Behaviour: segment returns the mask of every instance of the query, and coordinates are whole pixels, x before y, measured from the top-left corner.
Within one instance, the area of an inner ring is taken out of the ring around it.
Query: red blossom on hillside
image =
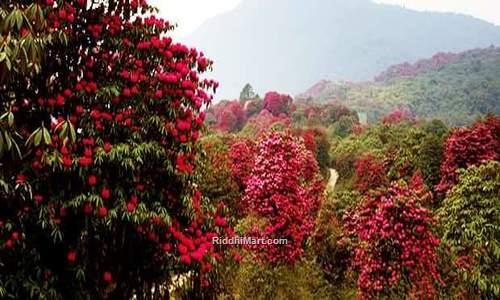
[[[233,176],[240,187],[241,191],[245,189],[247,182],[251,174],[251,172],[254,166],[255,154],[255,146],[250,140],[242,139],[233,143],[229,151],[229,156],[231,163],[231,171]]]
[[[439,239],[432,233],[432,227],[435,222],[427,209],[421,205],[421,200],[429,195],[424,190],[420,190],[416,187],[393,184],[387,191],[379,192],[365,197],[357,207],[345,215],[345,231],[354,248],[353,267],[360,273],[357,282],[359,289],[359,296],[363,299],[371,299],[383,295],[387,295],[401,287],[406,295],[418,299],[431,299],[437,294],[433,283],[442,281],[437,269],[437,248],[440,243]]]
[[[398,124],[404,122],[408,122],[412,123],[415,122],[415,118],[411,112],[408,108],[399,108],[395,110],[388,114],[383,117],[383,123],[386,124]]]
[[[355,170],[354,185],[359,191],[363,193],[369,190],[385,185],[387,182],[386,170],[383,161],[377,160],[372,154],[368,153],[358,158],[355,163]]]
[[[276,92],[267,92],[264,98],[264,106],[263,108],[270,112],[275,116],[278,116],[282,114],[288,115],[291,109],[292,102],[292,98],[288,95],[280,94]]]
[[[275,116],[267,110],[263,109],[260,113],[254,116],[248,120],[247,124],[253,128],[253,132],[254,136],[260,136],[274,126],[279,125],[285,127],[290,127],[291,121],[289,117],[283,114],[279,115],[280,116]]]
[[[173,26],[156,15],[156,10],[143,0],[95,1],[45,1],[11,1],[2,7],[6,15],[17,15],[20,25],[1,29],[12,37],[11,52],[28,54],[11,61],[14,67],[4,68],[8,57],[0,63],[0,98],[12,100],[2,102],[1,115],[8,110],[11,126],[9,134],[20,146],[21,158],[12,163],[9,156],[7,169],[5,151],[1,150],[2,188],[0,194],[0,221],[18,232],[16,241],[0,229],[0,281],[12,283],[2,287],[11,298],[28,299],[36,289],[45,298],[131,299],[134,295],[146,294],[165,282],[174,270],[178,274],[203,270],[204,277],[209,272],[216,257],[222,262],[224,249],[211,249],[208,244],[213,235],[225,235],[215,225],[211,214],[213,202],[201,201],[195,190],[194,161],[199,149],[196,142],[204,126],[205,110],[211,103],[218,82],[203,78],[201,73],[211,68],[212,62],[200,51],[175,42],[170,37]],[[165,249],[176,249],[179,243],[187,245],[189,261],[179,253]],[[41,54],[44,58],[34,62],[36,72],[28,70],[32,57]],[[6,256],[3,244],[17,251]],[[24,239],[19,228],[31,228]],[[8,194],[3,192],[4,178],[9,188]],[[197,199],[195,207],[184,199]],[[4,136],[4,123],[2,119],[0,136]],[[167,223],[176,230],[171,232]],[[76,265],[68,269],[68,263]]]
[[[233,100],[235,101],[222,101],[211,107],[210,111],[214,115],[215,121],[211,126],[213,128],[221,132],[234,132],[240,130],[244,125],[246,121],[246,114],[242,106],[239,101]]]
[[[413,77],[431,70],[435,70],[446,65],[454,62],[464,57],[465,53],[445,53],[441,52],[436,54],[430,59],[423,59],[416,62],[412,64],[407,62],[405,63],[392,66],[382,73],[375,77],[375,81],[389,81],[389,80],[401,77]]]
[[[492,160],[500,160],[500,117],[488,117],[486,120],[477,122],[468,128],[459,128],[454,130],[445,142],[444,158],[441,164],[441,180],[436,189],[438,192],[445,193],[458,182],[458,177],[457,170],[461,168],[466,168],[480,164]]]
[[[316,214],[320,204],[324,186],[318,176],[318,166],[311,152],[306,150],[303,143],[289,132],[271,132],[262,138],[257,147],[255,163],[248,181],[243,200],[244,205],[248,208],[249,212],[267,220],[264,227],[260,229],[256,227],[252,228],[249,233],[262,238],[288,238],[288,245],[260,245],[250,246],[251,249],[255,250],[257,255],[272,263],[286,262],[293,263],[303,252],[303,244],[312,232]]]

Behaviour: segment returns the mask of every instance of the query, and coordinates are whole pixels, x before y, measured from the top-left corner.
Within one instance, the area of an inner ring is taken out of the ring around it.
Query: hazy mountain
[[[411,61],[430,56],[439,51],[459,52],[467,49],[500,44],[500,28],[475,18],[462,15],[411,11],[395,6],[376,4],[368,0],[245,0],[232,11],[209,20],[185,40],[188,44],[195,45],[215,61],[215,71],[211,76],[222,82],[217,98],[236,98],[244,84],[250,82],[261,95],[268,90],[277,90],[293,94],[303,91],[320,79],[339,80],[368,80],[391,65],[404,61]]]

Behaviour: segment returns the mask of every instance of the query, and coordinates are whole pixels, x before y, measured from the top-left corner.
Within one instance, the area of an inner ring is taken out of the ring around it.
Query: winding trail
[[[330,167],[330,177],[328,182],[328,186],[330,187],[333,192],[335,188],[335,186],[336,184],[339,177],[339,176],[338,172],[334,169],[331,169]]]

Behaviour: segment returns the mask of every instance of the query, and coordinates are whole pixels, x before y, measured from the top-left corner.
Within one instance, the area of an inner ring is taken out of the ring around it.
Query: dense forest
[[[500,297],[500,49],[492,47],[455,54],[439,53],[429,59],[392,66],[371,82],[351,83],[322,81],[298,98],[274,90],[259,96],[250,83],[243,87],[237,100],[213,101],[220,83],[208,77],[215,63],[201,51],[173,41],[169,34],[176,26],[157,16],[157,10],[144,0],[63,0],[21,1],[9,0],[0,2],[0,266],[0,299],[441,299],[496,299]]]
[[[297,97],[321,102],[339,102],[360,112],[365,112],[373,121],[390,112],[395,107],[410,109],[417,117],[428,119],[438,118],[451,125],[465,125],[473,121],[478,117],[491,113],[500,114],[500,82],[500,48],[491,47],[486,49],[477,49],[456,54],[452,53],[438,53],[430,59],[420,60],[412,64],[406,63],[393,66],[376,77],[374,81],[358,83],[346,82],[320,82],[304,93]]]
[[[285,299],[295,294],[301,299],[404,299],[408,297],[419,299],[455,299],[496,298],[499,292],[498,280],[500,251],[498,240],[500,204],[500,118],[489,115],[460,128],[453,127],[438,119],[420,119],[408,110],[397,109],[368,124],[361,124],[356,112],[335,102],[293,101],[291,97],[271,91],[259,100],[248,84],[242,92],[240,100],[221,102],[212,106],[207,117],[210,130],[201,140],[205,153],[205,167],[199,171],[207,177],[201,186],[204,194],[233,203],[235,228],[239,235],[266,234],[272,237],[289,236],[297,249],[273,248],[243,249],[240,265],[230,267],[222,277],[228,298],[235,294],[244,299],[258,294],[263,299]],[[319,184],[302,169],[306,166],[318,175],[323,195],[308,192]],[[296,146],[315,155],[301,164],[302,156],[295,152]],[[295,199],[290,196],[309,195],[308,199]],[[308,214],[314,215],[313,225],[309,224]]]

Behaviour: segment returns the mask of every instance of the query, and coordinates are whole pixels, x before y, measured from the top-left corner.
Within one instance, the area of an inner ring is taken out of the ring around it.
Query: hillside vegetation
[[[381,74],[373,81],[359,83],[322,81],[303,94],[297,97],[304,99],[310,98],[314,101],[325,102],[337,101],[351,108],[368,114],[370,120],[376,119],[380,116],[391,111],[396,107],[406,107],[419,118],[432,119],[440,119],[451,125],[464,125],[473,121],[479,116],[483,116],[489,113],[500,114],[500,48],[491,47],[486,49],[478,49],[456,54],[437,54],[432,59],[422,60],[412,64],[407,63],[394,66]]]

